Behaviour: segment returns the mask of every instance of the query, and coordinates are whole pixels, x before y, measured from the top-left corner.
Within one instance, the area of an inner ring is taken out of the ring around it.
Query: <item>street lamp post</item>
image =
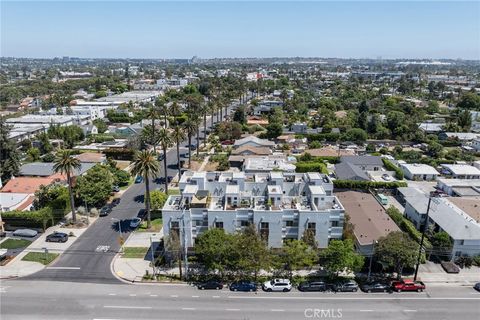
[[[428,227],[429,219],[429,213],[431,205],[432,198],[437,194],[433,192],[429,194],[428,204],[427,205],[426,218],[425,225],[423,229],[420,243],[418,255],[417,259],[417,263],[415,268],[414,281],[418,280],[417,279],[419,267],[421,260],[421,256],[423,248],[426,231]]]

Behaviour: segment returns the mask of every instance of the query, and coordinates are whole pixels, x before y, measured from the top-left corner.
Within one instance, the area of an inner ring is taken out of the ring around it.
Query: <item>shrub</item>
[[[120,149],[113,148],[109,148],[104,151],[104,155],[105,154],[107,158],[112,158],[116,160],[123,160],[132,161],[134,157],[135,151],[131,149],[124,148]]]
[[[402,214],[396,207],[390,206],[386,211],[392,220],[398,225],[401,230],[405,232],[414,240],[418,243],[422,242],[421,241],[421,232],[416,229],[412,222],[405,218]],[[424,237],[424,246],[427,248],[432,248],[432,244]]]
[[[390,171],[394,171],[396,179],[401,180],[405,179],[404,178],[404,175],[402,170],[398,167],[396,166],[390,161],[388,159],[382,158],[383,163],[386,168]]]
[[[10,211],[2,213],[2,218],[6,225],[12,227],[18,227],[41,228],[45,231],[49,226],[53,226],[55,223],[54,215],[52,210],[50,207],[46,207],[39,210],[33,211]]]
[[[334,187],[338,189],[356,189],[367,190],[371,188],[391,189],[395,189],[401,187],[407,187],[407,183],[403,181],[385,182],[367,181],[345,180],[333,180]]]
[[[325,164],[321,162],[297,162],[296,165],[296,172],[302,173],[305,172],[319,172],[324,174],[328,174],[328,171]]]

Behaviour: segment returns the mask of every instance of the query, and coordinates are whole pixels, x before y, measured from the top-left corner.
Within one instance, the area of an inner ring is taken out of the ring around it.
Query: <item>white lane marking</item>
[[[273,296],[228,296],[228,298],[233,299],[277,299],[300,300],[479,300],[480,302],[480,297],[476,298],[464,297],[407,297],[387,297],[383,298],[379,297],[350,297],[352,298],[344,297],[337,297],[339,298],[333,297],[299,297],[291,296],[287,297]]]
[[[361,312],[373,312],[373,310],[369,309],[368,310],[366,309],[362,310],[358,310]]]
[[[6,293],[7,292],[6,289],[12,287],[10,286],[0,286],[0,293]]]
[[[155,294],[151,294],[150,297],[157,297],[159,296]]]
[[[272,312],[283,312],[286,310],[282,309],[271,309]]]
[[[191,311],[196,309],[194,308],[182,308],[182,310],[190,310]]]
[[[199,296],[197,295],[193,295],[192,298],[199,298]]]
[[[110,246],[106,245],[99,245],[95,250],[95,252],[107,252],[109,250]]]
[[[91,320],[118,320],[120,319],[106,318],[94,318]]]
[[[212,298],[220,298],[220,296],[212,296]]]
[[[227,311],[240,311],[240,309],[224,309]]]
[[[406,309],[402,311],[406,312],[417,312],[417,310],[409,309]]]
[[[109,293],[109,296],[116,296],[116,293]]]
[[[134,297],[138,295],[135,294],[129,294],[129,296]]]
[[[45,269],[52,270],[79,270],[82,268],[78,267],[48,267]]]
[[[170,295],[170,297],[175,298],[179,297],[177,296],[179,295]]]
[[[152,307],[146,306],[102,306],[105,308],[110,308],[127,309],[152,309]]]

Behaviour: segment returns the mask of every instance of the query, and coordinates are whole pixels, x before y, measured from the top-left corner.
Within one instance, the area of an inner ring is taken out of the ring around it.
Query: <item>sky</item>
[[[195,55],[202,58],[225,57],[285,57],[392,58],[445,58],[480,59],[480,1],[463,2],[455,1],[411,1],[337,2],[317,1],[304,2],[272,1],[259,2],[239,1],[206,2],[126,1],[51,1],[18,1],[0,0],[0,56],[47,58],[65,56],[88,58],[190,58]]]

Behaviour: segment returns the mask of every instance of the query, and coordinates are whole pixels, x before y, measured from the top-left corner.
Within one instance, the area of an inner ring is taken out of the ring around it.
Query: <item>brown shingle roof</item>
[[[76,157],[80,162],[89,163],[99,163],[104,161],[105,157],[102,153],[89,152],[85,152],[78,155]]]
[[[267,147],[262,147],[244,146],[240,146],[240,147],[232,151],[232,155],[243,155],[247,154],[264,155],[269,155],[271,154],[271,150]]]
[[[394,231],[400,231],[399,227],[391,219],[385,211],[385,210],[370,193],[366,193],[354,191],[346,191],[335,193],[345,209],[350,218],[350,222],[354,225],[354,233],[357,240],[361,245],[367,245],[380,238]]]

